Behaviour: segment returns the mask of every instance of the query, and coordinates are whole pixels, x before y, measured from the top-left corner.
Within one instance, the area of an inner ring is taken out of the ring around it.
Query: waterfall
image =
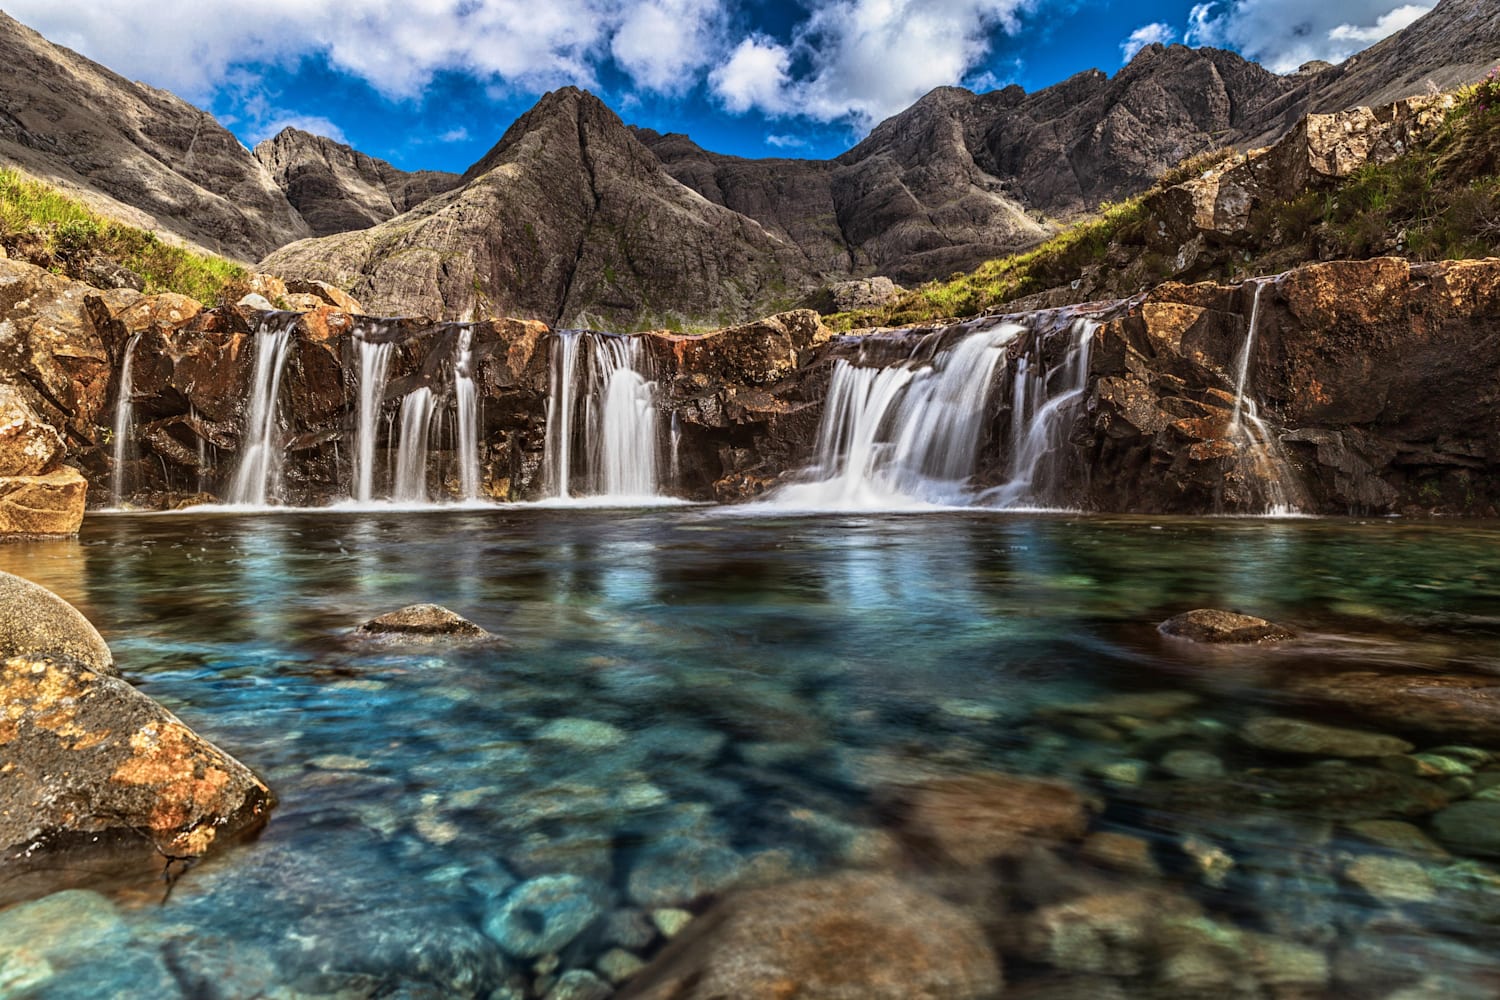
[[[405,503],[424,503],[428,501],[427,471],[430,430],[435,409],[433,392],[427,387],[421,387],[408,394],[402,401],[400,433],[394,492],[394,500]]]
[[[680,416],[677,412],[673,411],[670,422],[670,458],[669,473],[670,481],[674,484],[680,483],[681,476],[680,463],[680,449],[682,433],[682,426]]]
[[[1100,323],[1090,319],[1078,319],[1070,326],[1068,347],[1061,363],[1049,371],[1042,355],[1045,344],[1034,340],[1035,359],[1021,358],[1017,364],[1017,386],[1012,400],[1009,482],[985,492],[983,499],[998,506],[1011,507],[1026,504],[1042,505],[1055,501],[1070,432],[1076,420],[1086,392],[1093,339]]]
[[[393,343],[389,342],[376,343],[369,340],[365,331],[359,329],[354,337],[358,362],[359,410],[356,443],[355,487],[354,498],[361,502],[369,502],[373,497],[375,455],[378,435],[377,422],[381,410]]]
[[[1235,442],[1239,450],[1238,465],[1243,480],[1263,483],[1266,515],[1283,516],[1295,513],[1301,505],[1288,492],[1295,489],[1295,479],[1289,469],[1277,438],[1259,414],[1256,400],[1246,393],[1251,358],[1258,335],[1262,310],[1262,297],[1267,287],[1274,285],[1280,278],[1256,279],[1245,341],[1237,361],[1235,400],[1225,435]]]
[[[577,486],[574,474],[575,455],[583,454],[585,463],[583,489],[624,501],[658,496],[658,413],[655,382],[649,379],[648,363],[639,338],[575,331],[558,332],[552,355],[544,462],[550,491],[555,498],[571,499]]]
[[[939,349],[943,334],[923,336],[902,363],[882,368],[862,367],[841,359],[835,363],[820,429],[811,481],[782,488],[776,501],[789,506],[823,508],[898,506],[916,503],[957,504],[970,502],[969,480],[974,473],[996,370],[1005,358],[1005,349],[1025,328],[1008,322],[968,334],[951,348]]]
[[[457,446],[460,476],[460,492],[462,501],[473,501],[478,497],[479,481],[477,395],[472,370],[472,326],[464,326],[460,332],[454,369],[455,393],[457,400]]]
[[[143,333],[138,332],[130,336],[124,349],[117,393],[113,430],[113,464],[111,472],[111,507],[121,508],[124,502],[125,466],[134,433],[133,406],[133,386],[132,365],[134,352]]]
[[[277,405],[282,374],[290,351],[292,329],[297,317],[293,315],[277,314],[263,319],[256,336],[256,360],[249,412],[240,436],[240,461],[229,490],[229,500],[232,504],[263,506],[275,491],[283,457],[276,434],[279,425]]]

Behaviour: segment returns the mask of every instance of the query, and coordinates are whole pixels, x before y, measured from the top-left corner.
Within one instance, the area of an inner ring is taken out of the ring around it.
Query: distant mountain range
[[[373,310],[457,318],[493,314],[620,328],[728,323],[803,300],[820,286],[879,273],[907,283],[943,276],[1037,243],[1071,219],[1145,188],[1169,166],[1210,146],[1266,144],[1306,114],[1376,103],[1477,79],[1500,61],[1500,7],[1491,0],[1444,0],[1410,27],[1335,67],[1316,63],[1283,77],[1224,50],[1149,45],[1113,78],[1093,69],[1031,95],[1014,86],[983,94],[942,87],[882,124],[855,148],[833,160],[745,159],[709,153],[684,136],[628,127],[595,97],[571,87],[548,94],[463,175],[404,171],[331,140],[288,129],[251,152],[208,114],[163,91],[126,80],[0,14],[0,160],[75,191],[102,210],[288,277],[319,278],[347,288]]]

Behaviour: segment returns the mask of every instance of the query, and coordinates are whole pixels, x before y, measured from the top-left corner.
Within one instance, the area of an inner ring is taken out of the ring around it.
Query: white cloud
[[[347,144],[348,140],[340,127],[326,117],[313,115],[304,115],[286,111],[271,110],[266,117],[261,118],[249,131],[251,142],[257,143],[274,136],[286,128],[294,128],[304,132],[326,137],[340,143]]]
[[[1018,32],[1020,14],[1034,5],[1037,0],[810,0],[811,15],[796,28],[788,45],[763,38],[745,40],[710,78],[711,87],[732,113],[756,109],[770,115],[802,115],[821,121],[849,120],[864,129],[903,109],[935,87],[957,84],[977,68],[989,52],[994,31]]]
[[[725,63],[710,74],[710,86],[730,112],[739,114],[757,108],[771,115],[785,114],[791,106],[789,98],[792,82],[789,73],[791,54],[787,48],[766,37],[754,36],[745,39],[734,49]]]
[[[1432,9],[1433,4],[1398,3],[1391,0],[1344,0],[1338,3],[1309,4],[1306,0],[1226,0],[1193,7],[1185,39],[1191,45],[1230,46],[1278,73],[1291,72],[1310,60],[1338,62],[1407,26]]]
[[[1165,23],[1157,22],[1137,28],[1120,46],[1122,53],[1122,63],[1129,63],[1142,49],[1152,44],[1169,45],[1176,40],[1176,33],[1172,27]]]
[[[768,134],[765,138],[765,142],[769,145],[781,149],[789,149],[802,148],[808,146],[808,141],[797,136],[782,134]]]
[[[610,50],[615,60],[640,87],[657,93],[676,94],[686,92],[700,80],[702,71],[717,58],[727,27],[727,16],[717,0],[650,0],[629,6],[611,40]]]
[[[467,141],[470,137],[470,133],[466,127],[461,126],[445,132],[437,140],[442,143],[451,143]]]

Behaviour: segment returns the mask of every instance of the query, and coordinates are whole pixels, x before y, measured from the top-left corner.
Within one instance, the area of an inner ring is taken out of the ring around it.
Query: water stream
[[[472,346],[473,326],[467,324],[460,329],[454,364],[454,387],[457,409],[456,423],[460,489],[460,499],[473,502],[479,495],[480,473],[478,451],[478,403],[473,371]]]
[[[124,506],[126,462],[134,445],[133,392],[132,362],[136,347],[142,335],[139,331],[130,337],[123,352],[117,392],[113,429],[113,462],[111,470],[111,507],[118,509]]]
[[[240,437],[240,460],[228,492],[228,502],[235,505],[264,506],[275,497],[284,455],[278,433],[280,426],[278,407],[282,375],[290,352],[293,329],[298,318],[297,314],[272,314],[263,318],[256,335],[256,361],[247,416]]]
[[[658,408],[655,383],[649,378],[649,366],[640,338],[576,331],[558,331],[553,342],[544,465],[552,497],[565,500],[581,495],[626,503],[650,501],[660,496]],[[583,469],[575,468],[582,457]]]
[[[395,345],[389,341],[374,341],[367,339],[367,332],[362,329],[356,331],[354,344],[358,363],[359,410],[356,438],[355,477],[354,500],[367,502],[373,499],[379,418],[383,403],[390,359]]]
[[[403,398],[400,411],[400,430],[393,499],[400,503],[426,503],[429,499],[427,476],[429,442],[435,411],[435,399],[430,387],[423,386],[413,391]]]

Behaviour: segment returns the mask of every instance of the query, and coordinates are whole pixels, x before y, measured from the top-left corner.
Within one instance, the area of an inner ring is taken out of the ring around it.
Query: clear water
[[[1346,974],[1377,980],[1368,990],[1335,979],[1297,996],[1382,996],[1444,976],[1443,996],[1487,996],[1500,971],[1492,930],[1500,918],[1500,873],[1479,859],[1421,860],[1442,891],[1421,904],[1377,899],[1343,877],[1350,858],[1380,853],[1342,826],[1240,795],[1223,807],[1168,808],[1118,776],[1138,767],[1146,791],[1173,782],[1154,765],[1171,748],[1211,751],[1236,775],[1297,764],[1250,749],[1229,735],[1249,713],[1298,711],[1278,698],[1276,677],[1328,667],[1500,671],[1500,525],[1102,518],[961,512],[914,516],[731,517],[703,508],[627,512],[498,508],[467,511],[106,516],[90,518],[79,540],[0,546],[0,568],[40,581],[74,602],[100,627],[133,682],[268,779],[282,801],[263,837],[191,869],[166,899],[156,884],[114,894],[120,922],[109,934],[74,935],[31,980],[22,957],[0,955],[0,993],[16,996],[541,996],[563,970],[593,966],[612,945],[601,918],[550,957],[510,957],[485,930],[522,878],[567,871],[594,881],[600,914],[687,899],[747,873],[771,879],[877,861],[891,836],[878,792],[886,782],[991,769],[1070,780],[1106,805],[1093,827],[1149,840],[1163,872],[1148,884],[1197,901],[1214,921],[1299,944]],[[1291,647],[1200,654],[1159,637],[1156,622],[1198,606],[1234,608],[1299,625],[1309,635]],[[353,640],[349,630],[376,614],[418,601],[440,602],[504,637],[505,645],[402,647]],[[1115,694],[1188,690],[1201,698],[1150,741],[1119,719],[1101,731],[1055,708]],[[1042,894],[1116,878],[1069,850]],[[1179,996],[1147,964],[1114,984],[1125,996]],[[997,885],[1015,919],[1040,903],[1024,881]],[[1006,956],[1008,981],[1048,980],[1058,970]],[[1213,995],[1272,996],[1247,977]],[[663,942],[650,928],[632,951],[648,959]]]

